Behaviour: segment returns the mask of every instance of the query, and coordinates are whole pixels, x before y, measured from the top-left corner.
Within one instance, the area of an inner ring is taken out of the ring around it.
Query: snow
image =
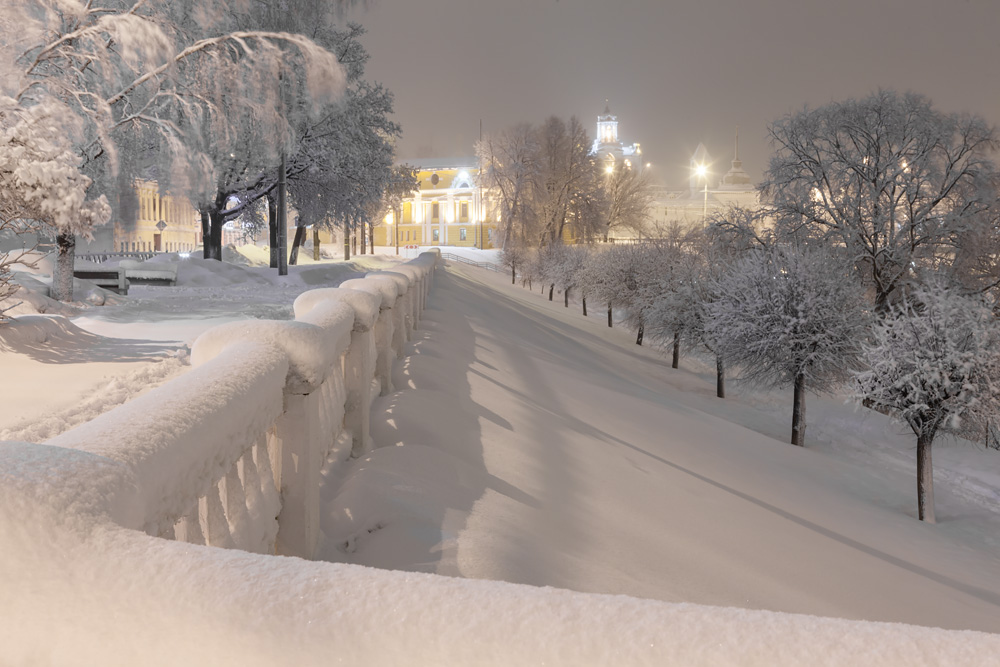
[[[448,274],[437,274],[435,291],[407,358],[394,369],[395,392],[374,402],[372,437],[378,448],[345,475],[326,480],[323,557],[350,563],[659,599],[996,632],[1000,630],[997,534],[1000,522],[995,504],[967,502],[968,488],[939,480],[939,506],[948,519],[931,530],[915,521],[912,441],[884,417],[843,404],[843,398],[812,399],[806,451],[787,445],[788,392],[753,393],[737,385],[725,401],[714,398],[713,367],[688,359],[678,372],[657,352],[635,346],[632,332],[607,328],[603,311],[586,321],[579,312],[507,283],[505,276],[454,264]],[[980,478],[984,488],[1000,488],[1000,459],[969,447],[951,449],[965,458],[937,461],[943,479]]]
[[[322,557],[343,562],[313,562],[160,540],[127,527],[153,529],[186,510],[274,419],[289,370],[282,362],[291,351],[302,376],[327,362],[312,339],[314,328],[342,344],[350,336],[374,339],[382,291],[340,289],[368,310],[304,296],[294,307],[298,322],[245,322],[277,314],[290,319],[292,303],[308,284],[299,270],[285,282],[252,267],[179,265],[177,287],[138,289],[119,305],[91,308],[75,319],[28,315],[0,328],[0,362],[26,374],[16,376],[40,414],[70,410],[115,362],[124,370],[115,377],[172,364],[184,372],[121,407],[38,446],[14,442],[0,444],[0,661],[13,664],[992,664],[1000,653],[1000,466],[996,455],[963,445],[936,447],[938,520],[936,527],[914,520],[912,439],[880,415],[858,410],[835,397],[810,402],[810,429],[805,450],[786,445],[788,392],[751,392],[736,385],[725,400],[714,399],[713,366],[688,357],[673,371],[656,351],[634,345],[634,333],[607,328],[604,311],[590,317],[510,284],[508,276],[456,265],[438,273],[419,326],[392,371],[395,390],[373,400],[370,441],[377,447],[326,471],[323,492]],[[393,257],[338,268],[310,266],[333,285],[393,266]],[[227,323],[194,345],[192,367],[183,365],[192,334]],[[236,342],[236,331],[255,328],[259,342]],[[30,375],[50,365],[45,386],[33,387]],[[131,349],[134,366],[107,360]],[[211,434],[191,428],[203,420],[214,424]]]

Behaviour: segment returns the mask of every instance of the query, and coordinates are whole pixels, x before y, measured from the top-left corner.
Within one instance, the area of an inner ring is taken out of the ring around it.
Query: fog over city
[[[783,114],[888,88],[925,94],[943,111],[973,111],[992,123],[1000,123],[1000,94],[995,84],[995,68],[1000,59],[996,28],[1000,23],[1000,4],[994,0],[845,0],[828,3],[783,0],[668,2],[661,0],[513,0],[502,2],[459,2],[455,0],[373,0],[350,15],[369,30],[364,42],[372,56],[368,74],[394,92],[403,135],[398,147],[400,159],[472,155],[481,119],[484,133],[522,121],[538,123],[550,115],[580,117],[593,136],[595,118],[607,105],[619,116],[622,141],[639,143],[667,186],[686,182],[688,157],[704,141],[715,162],[716,177],[728,170],[735,126],[740,126],[740,155],[753,180],[759,180],[770,154],[766,125]]]

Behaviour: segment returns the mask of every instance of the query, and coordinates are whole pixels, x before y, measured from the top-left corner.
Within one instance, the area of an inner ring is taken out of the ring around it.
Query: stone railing
[[[423,308],[438,255],[429,252],[388,272],[376,272],[336,287],[305,292],[294,302],[294,321],[247,320],[218,326],[199,336],[192,348],[192,371],[45,444],[88,453],[125,465],[139,493],[125,523],[154,536],[205,545],[312,558],[318,543],[320,471],[331,454],[343,460],[369,450],[370,405],[376,396],[391,391],[391,361],[402,353]]]

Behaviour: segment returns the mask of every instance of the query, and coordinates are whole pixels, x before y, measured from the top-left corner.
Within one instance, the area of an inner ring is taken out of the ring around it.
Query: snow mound
[[[54,314],[70,316],[80,313],[80,309],[77,305],[63,303],[49,297],[49,286],[29,273],[23,272],[14,272],[14,280],[20,287],[14,294],[0,301],[0,308],[9,317],[42,314]],[[105,291],[93,285],[92,290]]]
[[[179,374],[187,368],[186,350],[180,350],[178,355],[136,369],[122,376],[101,380],[85,393],[80,401],[66,409],[31,420],[15,424],[7,429],[0,429],[0,440],[18,440],[30,442],[42,442],[99,416]]]

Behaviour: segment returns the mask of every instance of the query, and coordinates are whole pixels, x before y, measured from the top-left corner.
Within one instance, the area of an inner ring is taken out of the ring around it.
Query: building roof
[[[479,169],[479,160],[474,156],[467,156],[465,157],[429,158],[420,158],[400,160],[396,163],[400,165],[405,164],[426,171],[454,169]]]

